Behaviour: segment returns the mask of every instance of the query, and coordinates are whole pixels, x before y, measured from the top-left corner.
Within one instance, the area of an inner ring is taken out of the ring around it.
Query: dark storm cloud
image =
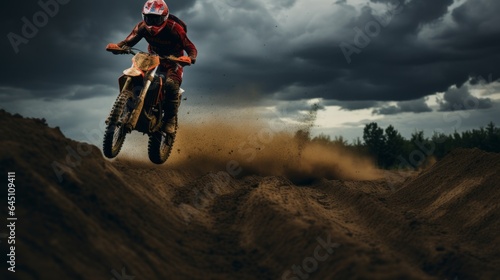
[[[446,111],[467,110],[484,109],[488,109],[492,107],[494,102],[489,98],[479,98],[472,95],[467,87],[465,86],[459,88],[454,88],[450,89],[444,94],[443,99],[439,101],[440,111]]]
[[[322,103],[326,106],[339,106],[341,109],[346,110],[358,110],[370,108],[377,106],[381,102],[368,100],[366,101],[345,101],[331,100],[327,100]]]
[[[206,96],[232,96],[220,101],[232,104],[239,99],[246,104],[249,91],[258,93],[256,99],[300,100],[319,98],[348,110],[361,109],[376,105],[380,101],[407,101],[446,91],[453,85],[461,86],[472,76],[492,76],[494,80],[499,78],[500,46],[500,20],[496,13],[500,8],[500,1],[470,0],[449,11],[452,0],[414,0],[404,4],[404,0],[368,0],[361,10],[350,1],[321,1],[313,5],[303,0],[281,0],[270,3],[258,0],[237,0],[203,1],[187,0],[168,3],[173,13],[181,16],[188,24],[189,36],[199,49],[199,58],[196,65],[185,70],[184,86],[191,92]],[[6,88],[27,92],[34,98],[47,97],[73,99],[89,98],[111,91],[103,89],[116,86],[116,79],[122,69],[128,66],[131,57],[117,57],[103,51],[107,42],[122,40],[139,20],[143,1],[72,1],[60,7],[60,11],[26,44],[19,45],[19,54],[15,54],[7,36],[10,31],[21,35],[22,17],[30,18],[42,8],[35,2],[24,4],[21,10],[15,1],[4,2],[4,10],[12,11],[2,17],[1,28],[2,61],[9,66],[9,71],[0,77],[0,96],[4,96]],[[351,54],[349,64],[339,46],[342,42],[348,44],[360,51]],[[400,106],[386,110],[409,111]],[[366,39],[362,47],[357,44],[362,36]]]
[[[320,100],[295,100],[291,101],[286,101],[278,102],[274,101],[274,113],[270,117],[278,116],[281,118],[287,118],[296,121],[300,122],[304,122],[310,118],[312,112],[322,111],[326,109],[322,101]]]
[[[442,18],[452,1],[414,1],[398,8],[399,13],[395,15],[386,27],[380,27],[379,36],[372,37],[355,32],[353,28],[358,28],[366,34],[366,28],[376,25],[377,20],[371,8],[365,8],[360,16],[345,28],[352,30],[350,37],[343,37],[342,41],[356,47],[354,40],[356,35],[367,38],[368,42],[364,48],[358,48],[360,53],[350,55],[351,63],[347,63],[342,54],[331,52],[332,44],[316,43],[313,48],[319,51],[311,52],[311,48],[305,48],[299,52],[302,57],[318,64],[331,63],[333,70],[327,71],[332,74],[323,80],[324,85],[334,89],[321,97],[329,99],[351,100],[356,99],[398,100],[409,100],[447,90],[452,85],[460,85],[467,81],[472,73],[486,75],[491,72],[495,78],[499,78],[499,71],[497,66],[500,61],[500,25],[492,22],[495,16],[488,12],[486,18],[478,17],[468,14],[463,16],[474,25],[488,24],[489,29],[479,33],[464,27],[448,27]],[[500,3],[474,2],[474,10],[500,10]],[[444,27],[442,32],[426,39],[423,35],[429,31],[423,29],[429,24]],[[464,37],[470,42],[484,42],[472,48],[462,48],[457,42],[465,41]],[[445,38],[443,34],[449,34]],[[339,75],[339,69],[343,70]]]
[[[395,105],[384,106],[377,108],[373,110],[373,114],[386,115],[391,115],[408,112],[415,113],[431,112],[433,110],[427,105],[425,97],[417,100],[405,101],[397,102],[397,104]]]
[[[286,102],[282,103],[276,106],[276,110],[280,112],[287,112],[287,114],[290,114],[302,111],[309,111],[314,108],[316,110],[324,110],[325,108],[323,104],[320,101],[316,102],[310,102],[307,100],[294,100],[296,101]]]
[[[454,85],[461,86],[473,75],[493,75],[495,79],[499,77],[498,64],[500,60],[500,24],[496,24],[495,15],[490,11],[499,10],[500,4],[483,1],[467,3],[452,11],[463,10],[459,21],[471,22],[472,26],[488,25],[488,29],[478,32],[453,21],[458,17],[452,16],[450,21],[444,19],[453,0],[426,1],[415,0],[403,5],[401,1],[371,1],[378,3],[394,3],[386,7],[386,11],[393,11],[393,15],[388,17],[383,10],[376,12],[374,8],[367,6],[357,15],[353,7],[343,2],[338,3],[337,12],[327,13],[322,16],[306,11],[294,19],[304,26],[287,26],[290,22],[283,21],[281,17],[272,17],[258,1],[254,3],[253,12],[246,12],[244,7],[234,9],[221,16],[216,13],[194,14],[191,23],[196,25],[196,37],[203,41],[208,39],[204,49],[209,57],[210,63],[198,65],[201,70],[188,74],[200,82],[195,85],[222,95],[239,93],[233,91],[234,85],[251,85],[267,95],[280,100],[298,100],[306,98],[322,98],[326,100],[349,101],[396,101],[413,100],[444,91]],[[388,22],[374,38],[368,36],[370,43],[357,54],[352,54],[352,63],[348,64],[338,45],[345,42],[355,46],[356,27],[363,30],[378,19],[382,22]],[[466,48],[455,42],[483,42],[474,47]],[[486,11],[487,17],[478,17],[481,11]]]

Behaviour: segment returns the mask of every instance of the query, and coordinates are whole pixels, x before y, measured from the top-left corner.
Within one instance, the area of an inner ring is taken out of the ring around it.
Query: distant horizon
[[[379,120],[366,120],[360,127],[351,127],[347,130],[340,128],[327,129],[301,122],[289,123],[280,120],[283,126],[279,131],[283,132],[294,133],[300,130],[308,130],[312,138],[317,137],[321,135],[328,136],[333,140],[337,137],[342,137],[348,144],[352,144],[359,138],[363,143],[363,130],[366,125],[372,122],[377,123],[378,126],[385,130],[388,126],[392,125],[401,135],[405,139],[409,140],[414,132],[423,132],[425,137],[430,139],[435,133],[443,133],[448,136],[456,132],[460,133],[482,128],[486,128],[489,123],[493,123],[497,128],[500,124],[492,120],[478,126],[462,126],[456,130],[449,126],[447,130],[437,128],[433,128],[426,129],[422,128],[404,129],[404,126],[399,126]],[[39,115],[27,115],[11,111],[8,109],[0,107],[0,110],[4,110],[8,113],[26,118],[44,119],[49,127],[54,128],[58,127],[66,137],[76,141],[86,142],[95,145],[101,149],[102,137],[104,130],[104,117],[102,123],[90,126],[82,131],[75,133],[68,129],[54,124],[50,121],[50,117]],[[194,113],[187,111],[179,113],[184,119],[180,126],[180,133],[182,133],[182,127],[200,123],[201,120],[209,125],[215,126],[218,124],[237,127],[241,125],[236,122],[224,122],[220,123],[219,120],[225,118],[226,114],[219,114],[212,118],[203,119],[203,117],[199,115],[192,118],[188,117]],[[248,124],[266,127],[266,121],[273,121],[270,119],[263,122],[255,122],[249,121]],[[135,137],[142,137],[142,134],[134,133]],[[337,133],[340,131],[349,131],[346,133]],[[256,132],[249,130],[249,135]],[[255,120],[260,118],[255,114]],[[233,110],[229,115],[234,116]],[[354,135],[351,139],[348,135]],[[461,119],[453,119],[457,121]]]

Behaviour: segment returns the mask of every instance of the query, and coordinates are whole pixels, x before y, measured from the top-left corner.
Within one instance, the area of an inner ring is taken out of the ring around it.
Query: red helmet
[[[153,35],[157,35],[166,25],[169,14],[169,10],[167,4],[162,0],[149,0],[145,3],[142,14],[143,15],[143,19],[149,32]]]

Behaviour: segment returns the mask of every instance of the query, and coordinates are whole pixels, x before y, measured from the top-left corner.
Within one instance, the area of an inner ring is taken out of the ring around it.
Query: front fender
[[[144,76],[144,72],[143,72],[138,69],[134,67],[132,67],[123,71],[123,74],[128,76],[135,77],[140,76]]]
[[[118,80],[120,93],[122,91],[126,81],[128,77],[132,78],[132,83],[130,89],[136,94],[138,94],[138,90],[139,92],[141,88],[143,83],[141,78],[133,77],[127,76],[129,75],[121,75]]]

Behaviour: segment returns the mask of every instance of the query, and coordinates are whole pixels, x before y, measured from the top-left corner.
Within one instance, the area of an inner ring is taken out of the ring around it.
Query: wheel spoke
[[[122,137],[122,128],[123,126],[120,127],[116,126],[115,125],[115,129],[113,137],[113,147],[115,147]]]

